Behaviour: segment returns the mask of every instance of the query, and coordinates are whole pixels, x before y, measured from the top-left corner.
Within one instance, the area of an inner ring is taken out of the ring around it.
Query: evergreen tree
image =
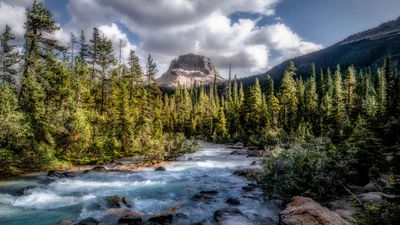
[[[298,108],[298,99],[296,93],[296,83],[293,78],[296,69],[294,65],[293,61],[289,61],[289,63],[284,73],[280,89],[280,99],[279,101],[282,106],[283,114],[283,121],[286,128],[289,128],[289,125],[294,123],[296,121],[296,117]]]
[[[382,72],[380,68],[378,68],[377,75],[377,91],[378,109],[380,115],[384,115],[386,114],[387,100],[387,85],[386,78]]]
[[[0,67],[1,69],[0,74],[0,78],[2,82],[2,83],[6,83],[13,84],[15,83],[14,77],[17,75],[18,71],[17,64],[19,61],[19,54],[15,46],[11,42],[15,40],[15,36],[12,32],[10,26],[6,25],[5,29],[1,37],[0,36],[1,52],[1,63]]]
[[[83,30],[81,32],[80,39],[79,43],[80,47],[79,55],[81,60],[83,63],[83,65],[86,65],[87,61],[87,59],[89,56],[89,45],[88,45],[86,40],[86,36]]]
[[[310,70],[310,76],[305,86],[305,104],[306,118],[313,118],[316,114],[317,109],[318,105],[318,97],[316,83],[316,78],[315,67],[314,63],[313,63]]]
[[[349,67],[346,72],[345,77],[344,83],[345,93],[345,106],[348,114],[350,115],[350,112],[353,110],[356,99],[356,96],[354,92],[355,90],[356,84],[355,71],[353,67]]]
[[[335,75],[333,83],[333,109],[335,116],[336,125],[338,126],[339,135],[341,136],[343,131],[343,127],[342,127],[345,117],[345,106],[343,100],[344,96],[341,71],[339,64],[337,67],[335,71]]]

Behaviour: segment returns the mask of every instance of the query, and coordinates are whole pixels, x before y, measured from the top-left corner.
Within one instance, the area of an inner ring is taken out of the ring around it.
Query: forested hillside
[[[350,66],[354,66],[356,70],[368,67],[374,70],[381,66],[386,55],[391,55],[393,63],[397,65],[400,60],[400,17],[396,20],[392,21],[383,24],[375,28],[353,35],[342,41],[334,45],[316,52],[310,53],[302,56],[296,57],[292,59],[297,66],[297,76],[302,76],[303,79],[307,78],[310,65],[313,63],[319,68],[323,68],[325,69],[329,67],[332,69],[339,63],[344,69]],[[287,60],[263,74],[251,77],[244,78],[241,80],[246,87],[254,83],[254,79],[257,77],[260,81],[264,81],[268,75],[272,77],[277,84],[281,81],[283,73],[289,60]]]

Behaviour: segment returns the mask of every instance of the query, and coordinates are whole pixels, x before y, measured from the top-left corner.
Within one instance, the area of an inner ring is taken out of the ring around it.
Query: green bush
[[[288,146],[288,148],[281,147],[284,145],[279,145],[271,150],[269,156],[263,160],[263,170],[259,176],[258,181],[261,188],[270,196],[277,194],[286,200],[290,200],[291,196],[299,195],[311,197],[317,200],[323,201],[331,198],[343,189],[341,185],[351,176],[351,166],[352,164],[350,151],[345,154],[341,153],[330,143],[330,139],[326,138],[313,138],[310,142],[301,144],[297,142]]]

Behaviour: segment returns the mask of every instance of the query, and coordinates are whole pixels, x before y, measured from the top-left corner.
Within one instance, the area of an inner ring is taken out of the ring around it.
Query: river
[[[231,155],[232,150],[223,145],[201,142],[201,149],[195,153],[186,155],[182,160],[165,166],[166,171],[154,171],[154,168],[148,168],[137,171],[81,174],[73,178],[51,178],[43,174],[28,178],[20,178],[0,183],[0,225],[54,225],[61,221],[69,219],[78,222],[88,217],[92,217],[100,221],[110,221],[111,215],[105,204],[105,197],[115,195],[129,199],[133,203],[132,210],[136,210],[144,214],[144,218],[166,210],[172,206],[179,204],[186,204],[179,212],[185,214],[188,218],[174,218],[172,224],[189,224],[201,222],[205,224],[217,224],[213,216],[216,210],[227,207],[234,207],[240,210],[244,215],[245,219],[237,224],[262,224],[262,218],[269,218],[277,222],[279,209],[272,203],[266,200],[257,189],[249,192],[241,189],[249,184],[245,178],[232,175],[235,170],[260,167],[250,165],[256,158],[246,158],[246,155]],[[201,191],[209,191],[216,190],[217,194],[207,201],[196,201],[191,198]],[[240,201],[240,206],[228,206],[226,202],[228,198],[234,198]],[[27,186],[31,188],[24,191]]]

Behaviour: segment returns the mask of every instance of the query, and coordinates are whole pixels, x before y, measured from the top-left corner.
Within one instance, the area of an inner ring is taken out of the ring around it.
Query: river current
[[[231,155],[232,150],[223,145],[201,142],[201,149],[195,153],[185,155],[180,161],[165,166],[166,171],[154,171],[154,168],[148,168],[136,171],[81,174],[73,178],[52,178],[42,174],[33,177],[16,179],[0,183],[0,225],[53,225],[68,219],[78,222],[89,217],[93,217],[104,224],[112,222],[104,222],[111,216],[104,200],[107,196],[117,195],[126,198],[133,203],[132,210],[136,210],[149,217],[157,213],[162,212],[177,204],[186,204],[179,212],[185,214],[187,218],[175,218],[172,224],[189,224],[201,222],[205,224],[217,224],[213,217],[215,211],[222,208],[231,207],[226,202],[229,197],[240,201],[240,206],[233,206],[240,210],[245,216],[255,218],[253,216],[268,217],[275,221],[278,220],[278,209],[275,205],[264,198],[259,190],[248,192],[241,188],[249,184],[245,178],[232,175],[235,170],[260,167],[249,165],[256,159],[245,155]],[[212,189],[219,192],[209,201],[193,201],[192,197],[202,191],[211,191]],[[245,220],[247,224],[262,224],[257,222]]]

